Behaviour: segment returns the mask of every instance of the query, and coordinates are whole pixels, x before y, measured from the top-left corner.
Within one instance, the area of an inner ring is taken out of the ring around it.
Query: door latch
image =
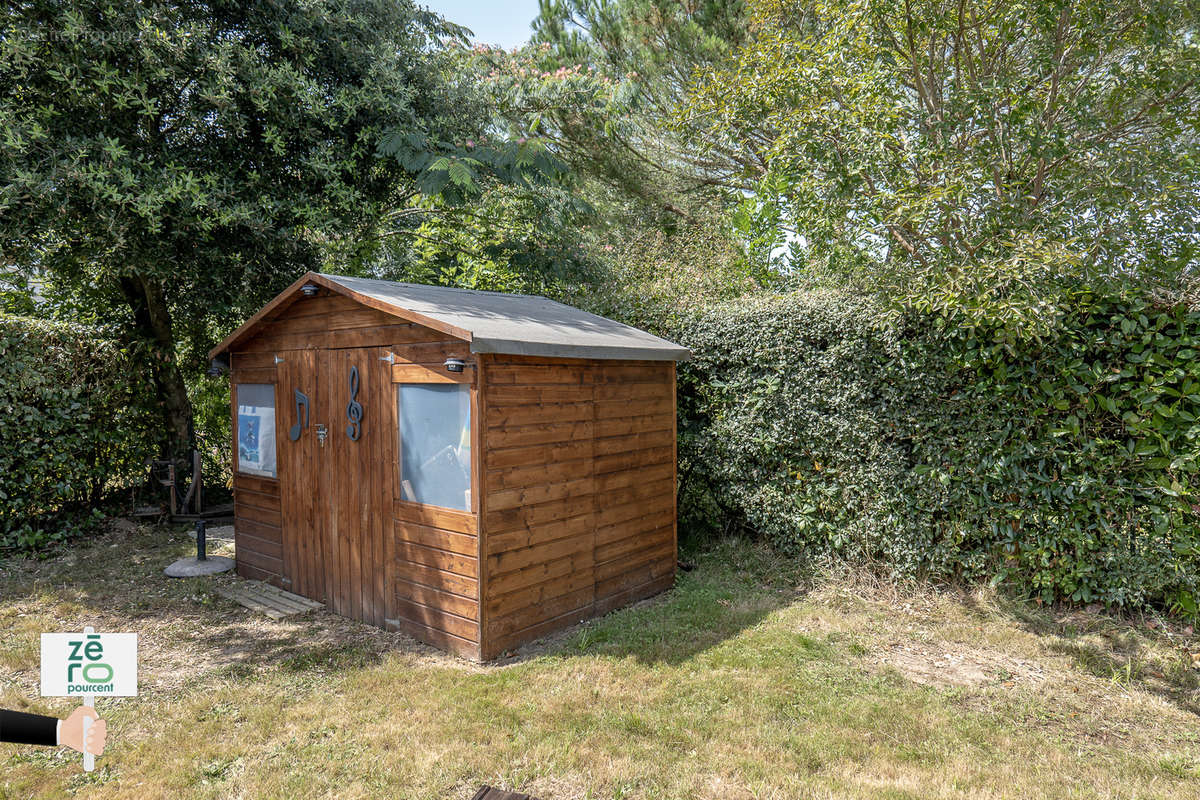
[[[315,425],[316,435],[321,446],[323,447],[327,436],[327,429],[325,425],[319,423]]]

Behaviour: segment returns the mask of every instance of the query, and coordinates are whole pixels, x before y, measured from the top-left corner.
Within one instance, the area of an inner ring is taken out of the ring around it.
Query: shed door
[[[387,561],[385,526],[390,520],[390,438],[384,433],[392,427],[391,409],[384,399],[390,387],[390,376],[380,358],[386,352],[378,348],[330,349],[319,354],[323,361],[323,420],[327,427],[326,440],[320,451],[326,472],[325,545],[326,603],[333,612],[383,626],[387,614],[385,595]]]
[[[323,518],[322,499],[326,494],[327,477],[316,432],[318,423],[323,419],[318,381],[318,352],[311,350],[278,352],[277,379],[277,454],[281,501],[283,568],[283,583],[290,591],[323,602],[325,598]]]
[[[289,351],[279,354],[279,476],[281,488],[284,585],[291,591],[325,603],[335,613],[382,625],[387,614],[384,591],[388,559],[383,525],[390,520],[392,442],[383,432],[394,425],[389,404],[378,395],[390,391],[390,378],[379,358],[386,353],[376,348]]]

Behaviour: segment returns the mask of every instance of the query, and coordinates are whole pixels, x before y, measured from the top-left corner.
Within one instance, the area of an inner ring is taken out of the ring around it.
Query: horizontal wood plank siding
[[[283,566],[280,487],[278,480],[241,473],[236,470],[236,442],[234,449],[235,457],[233,481],[235,550],[237,574],[248,579],[261,580],[283,588]],[[252,355],[236,352],[231,354],[231,420],[236,435],[237,413],[235,388],[237,384],[274,384],[276,379],[274,357],[269,355]]]
[[[277,586],[283,586],[281,515],[279,484],[275,481],[235,473],[233,484],[237,573],[246,578],[262,580]]]
[[[393,528],[390,549],[393,601],[389,624],[425,642],[471,658],[479,658],[479,620],[478,515],[469,511],[460,511],[400,500],[393,484],[392,508]],[[475,379],[475,358],[465,343],[431,331],[425,341],[398,343],[388,350],[393,360],[391,371],[391,437],[398,437],[395,394],[398,383],[459,382],[470,385]],[[443,366],[446,358],[459,358],[467,365],[462,373],[448,373]],[[392,477],[397,473],[395,462],[378,466]],[[395,460],[396,447],[389,450]]]
[[[667,588],[673,583],[676,560],[676,466],[675,369],[671,362],[588,360],[470,353],[470,343],[321,288],[316,297],[299,297],[274,309],[230,352],[233,381],[277,384],[277,425],[284,426],[293,411],[279,384],[291,364],[356,363],[361,373],[364,356],[390,379],[364,402],[375,414],[388,409],[381,422],[387,440],[369,440],[370,461],[380,472],[353,478],[369,481],[362,536],[347,550],[350,567],[329,578],[330,529],[357,531],[346,503],[316,504],[311,513],[294,511],[299,490],[282,491],[280,482],[234,473],[235,517],[239,574],[289,588],[289,571],[305,570],[315,593],[362,586],[362,608],[351,601],[346,614],[388,625],[424,641],[473,658],[491,658],[525,642]],[[397,490],[396,383],[460,382],[472,388],[473,509],[463,512],[402,501]],[[331,424],[335,437],[341,426],[341,396],[318,371],[313,423]],[[295,471],[297,479],[347,486],[346,477],[330,478],[329,454],[315,451]],[[287,532],[298,524],[313,540],[305,544]],[[464,371],[451,373],[444,366],[448,358],[462,359]],[[349,546],[351,538],[339,533],[336,546]]]
[[[397,518],[393,520],[394,529],[392,545],[394,606],[391,624],[419,639],[470,657],[479,657],[478,538],[475,533],[438,527]]]
[[[301,297],[278,309],[255,328],[253,335],[233,347],[231,363],[235,371],[240,368],[249,370],[274,366],[273,356],[286,350],[337,349],[364,347],[398,347],[413,348],[398,363],[441,365],[447,357],[470,358],[468,345],[445,334],[366,306],[323,288],[314,298]]]
[[[428,643],[471,658],[479,658],[478,520],[476,514],[399,500],[395,484],[398,423],[396,416],[396,383],[459,382],[469,384],[475,377],[475,360],[466,342],[420,326],[412,326],[412,332],[403,339],[392,342],[387,351],[392,362],[389,393],[391,445],[387,448],[390,463],[377,465],[388,475],[387,485],[391,488],[392,537],[388,544],[391,605],[388,624]],[[462,373],[448,373],[443,365],[447,358],[459,358],[467,365]]]
[[[478,535],[478,517],[474,512],[454,510],[400,500],[393,488],[392,512],[393,534],[390,549],[393,601],[390,625],[428,643],[471,658],[480,658]],[[392,437],[398,436],[395,401],[396,383],[455,382],[470,384],[476,379],[476,360],[466,343],[432,331],[423,341],[398,343],[391,347]],[[448,373],[443,365],[447,358],[460,358],[466,365],[462,373]],[[378,466],[394,475],[395,463]]]
[[[492,658],[527,641],[670,587],[675,575],[675,426],[674,365],[669,363],[593,361],[493,355],[484,369],[483,496],[484,619],[483,658]]]
[[[388,440],[368,442],[380,474],[371,476],[370,496],[382,505],[362,518],[381,513],[385,526],[381,540],[365,529],[350,549],[351,569],[335,570],[328,557],[329,542],[318,539],[306,546],[285,543],[279,482],[235,475],[235,511],[239,574],[288,587],[285,563],[311,574],[312,594],[323,594],[326,586],[340,595],[370,597],[373,603],[349,603],[345,613],[405,631],[424,641],[473,657],[479,656],[478,515],[396,501],[393,489],[397,434],[395,382],[431,379],[473,381],[476,361],[467,342],[380,311],[322,288],[314,298],[300,297],[280,307],[258,325],[252,336],[237,344],[230,353],[233,382],[276,383],[277,359],[296,360],[298,351],[371,348],[371,363],[380,358],[391,362],[388,382],[376,401],[387,413],[381,434]],[[340,409],[327,409],[313,396],[313,424],[340,418]],[[467,365],[462,373],[448,373],[443,365],[447,358],[460,358]],[[280,419],[290,418],[290,400],[277,391]],[[328,523],[329,509],[317,505],[318,529]],[[333,379],[318,371],[317,384]],[[328,469],[329,465],[313,463],[310,469]],[[319,371],[326,358],[320,356],[315,362]],[[383,597],[382,615],[375,597]],[[296,480],[315,480],[297,473]]]

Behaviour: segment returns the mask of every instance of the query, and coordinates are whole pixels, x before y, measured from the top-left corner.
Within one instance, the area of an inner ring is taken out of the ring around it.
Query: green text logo
[[[103,661],[103,647],[99,634],[88,634],[84,639],[68,641],[68,645],[70,649],[67,662],[67,676],[68,692],[100,693],[112,691],[114,670],[111,665]]]

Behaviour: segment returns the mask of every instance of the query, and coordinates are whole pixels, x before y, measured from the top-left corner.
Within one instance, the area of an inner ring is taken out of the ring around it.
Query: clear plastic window
[[[400,455],[400,496],[404,500],[466,511],[471,509],[470,388],[460,384],[400,384],[398,388],[399,449]]]
[[[274,384],[238,384],[236,388],[237,408],[237,429],[236,433],[238,453],[237,458],[238,472],[272,478],[276,478],[275,417],[275,401]]]

